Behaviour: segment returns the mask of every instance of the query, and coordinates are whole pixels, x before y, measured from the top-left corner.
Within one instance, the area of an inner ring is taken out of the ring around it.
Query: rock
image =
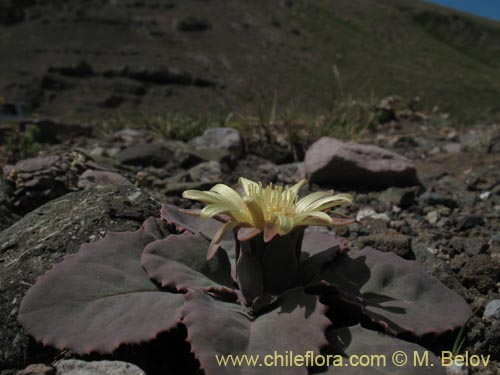
[[[455,273],[445,262],[438,258],[430,251],[429,245],[420,241],[417,241],[412,244],[412,250],[415,256],[416,261],[420,264],[433,276],[439,279],[446,286],[463,296],[466,296],[467,291],[456,277]]]
[[[132,183],[127,179],[121,175],[117,173],[108,171],[100,171],[88,169],[79,177],[77,185],[79,189],[88,189],[95,186],[100,185],[123,185],[132,186]]]
[[[452,237],[450,241],[449,242],[450,247],[453,249],[456,254],[460,254],[462,251],[464,247],[464,245],[465,239],[461,237]]]
[[[461,144],[457,142],[448,142],[450,143],[446,143],[443,147],[444,151],[448,153],[459,153],[461,150]]]
[[[488,291],[496,289],[497,284],[500,280],[500,260],[492,258],[486,254],[480,254],[470,257],[460,271],[459,276],[464,286],[469,287],[475,286],[481,293],[487,293]]]
[[[374,210],[372,208],[368,207],[369,208],[360,209],[356,215],[356,221],[360,221],[367,218],[372,218],[370,219],[389,221],[390,219],[386,213],[378,213]]]
[[[60,360],[54,364],[57,370],[57,375],[145,375],[144,371],[135,365],[126,362],[118,361],[96,361],[88,362],[80,360],[70,359],[68,360]]]
[[[222,181],[222,171],[220,163],[216,161],[209,161],[207,162],[201,163],[192,168],[187,171],[191,181],[207,182],[211,182],[213,183],[217,182]]]
[[[144,129],[136,129],[126,128],[113,133],[113,137],[116,141],[120,141],[128,143],[143,143],[146,141],[152,140],[152,136],[150,132]]]
[[[441,205],[452,209],[458,207],[458,202],[453,198],[444,196],[438,193],[432,192],[427,192],[423,194],[418,198],[419,207],[423,208],[429,206],[436,206]]]
[[[493,319],[500,320],[500,299],[496,299],[492,300],[487,304],[483,314],[483,319]]]
[[[24,369],[16,372],[15,375],[54,375],[55,371],[53,367],[48,366],[44,364],[31,364]]]
[[[214,149],[219,150],[226,150],[231,154],[233,159],[236,160],[240,159],[244,153],[244,144],[240,132],[232,128],[218,127],[220,128],[212,128],[208,129],[200,136],[193,139],[188,144],[198,150]]]
[[[177,24],[177,28],[179,31],[188,32],[197,32],[204,31],[208,30],[212,28],[210,23],[207,20],[193,17],[189,17],[180,21],[178,25]]]
[[[439,219],[439,215],[437,211],[432,211],[428,213],[427,212],[426,219],[429,223],[433,225],[436,224]]]
[[[360,248],[370,246],[375,248],[380,251],[387,252],[393,252],[403,258],[408,259],[415,259],[411,249],[411,238],[408,236],[395,233],[396,234],[388,233],[380,233],[371,235],[360,237],[353,243]]]
[[[291,163],[286,164],[276,165],[277,171],[277,179],[283,183],[292,185],[303,178],[302,171],[304,164],[303,162],[297,162]]]
[[[469,370],[464,366],[460,366],[455,363],[453,363],[450,365],[445,367],[445,371],[446,375],[467,375],[469,374]]]
[[[48,68],[49,73],[57,73],[61,75],[72,77],[76,77],[81,78],[90,77],[94,75],[94,71],[91,65],[86,61],[83,60],[74,65],[52,66]]]
[[[14,165],[8,165],[4,167],[4,171],[6,187],[5,192],[7,202],[12,211],[22,215],[49,201],[65,194],[72,189],[76,189],[78,175],[84,170],[89,158],[78,152],[70,152],[57,155],[47,156],[40,156],[33,158],[22,160]]]
[[[496,134],[498,135],[493,136],[490,141],[487,148],[487,152],[490,153],[500,153],[500,134]]]
[[[193,75],[187,72],[182,72],[175,69],[163,66],[159,67],[149,66],[141,66],[135,67],[123,66],[104,71],[102,75],[109,78],[118,77],[123,77],[128,78],[146,83],[152,83],[160,85],[191,85],[203,87],[211,86],[215,86],[217,82],[207,79],[194,77]]]
[[[485,251],[488,247],[488,244],[481,240],[482,239],[474,238],[466,238],[463,245],[465,253],[470,256],[473,256]]]
[[[39,354],[30,349],[28,337],[16,320],[19,304],[30,285],[34,284],[35,280],[53,265],[61,260],[64,255],[76,252],[82,243],[94,241],[104,236],[107,231],[124,231],[137,229],[148,216],[158,215],[160,204],[140,190],[129,186],[103,186],[68,194],[50,202],[28,214],[11,226],[0,233],[0,327],[0,365],[9,368],[22,368]]]
[[[379,198],[381,202],[387,204],[390,209],[393,205],[404,209],[411,207],[415,202],[416,190],[413,188],[404,188],[392,187],[385,190],[380,194]]]
[[[474,214],[470,215],[467,215],[457,222],[457,230],[460,231],[465,231],[475,227],[476,226],[482,226],[486,223],[485,222],[484,218],[480,215]]]
[[[121,164],[135,166],[149,166],[160,167],[166,164],[170,158],[170,153],[162,145],[150,144],[135,144],[126,148],[118,153],[115,158]]]
[[[494,320],[484,322],[486,323],[484,342],[481,343],[481,351],[489,355],[493,358],[500,358],[500,319],[492,319]]]
[[[186,190],[208,190],[214,186],[214,182],[200,181],[195,182],[172,182],[168,183],[166,188],[164,191],[165,195],[170,196],[180,196]]]
[[[233,165],[236,160],[233,155],[229,150],[225,149],[209,148],[211,149],[196,149],[188,150],[187,152],[189,159],[183,161],[183,165],[188,167],[199,163],[203,161],[214,161],[220,163],[224,163],[228,165]]]
[[[305,171],[309,182],[327,186],[350,186],[358,188],[385,188],[393,186],[411,186],[420,185],[413,162],[403,156],[373,145],[363,145],[352,142],[345,143],[331,137],[323,137],[310,146],[305,155]]]

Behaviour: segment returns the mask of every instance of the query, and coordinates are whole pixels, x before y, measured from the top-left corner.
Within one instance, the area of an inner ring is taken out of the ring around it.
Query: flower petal
[[[331,217],[327,214],[321,211],[313,211],[315,212],[310,212],[304,213],[297,215],[295,219],[296,221],[296,225],[317,225],[315,224],[308,224],[312,222],[317,222],[322,223],[319,225],[333,225],[333,221]]]
[[[258,188],[259,186],[259,184],[251,180],[241,177],[240,177],[238,181],[238,182],[242,187],[246,195],[250,195],[250,187],[253,186]]]
[[[220,244],[222,240],[226,234],[228,232],[234,228],[239,224],[235,222],[227,222],[220,227],[214,235],[210,244],[209,247],[207,255],[207,260],[209,260],[213,258],[220,246]]]
[[[286,189],[287,190],[292,192],[293,194],[298,195],[299,190],[306,184],[307,184],[307,180],[305,179],[303,179],[296,184],[291,187]]]
[[[323,191],[319,191],[308,195],[299,200],[296,205],[296,212],[299,213],[303,211],[308,206],[318,200],[322,198],[328,197],[332,196],[332,192]]]
[[[293,217],[291,217],[279,214],[276,214],[276,218],[278,226],[279,233],[280,235],[284,235],[292,231],[295,225],[295,221]]]

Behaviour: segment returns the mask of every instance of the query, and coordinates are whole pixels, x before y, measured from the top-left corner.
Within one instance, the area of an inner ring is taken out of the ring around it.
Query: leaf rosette
[[[388,347],[419,347],[390,336],[405,334],[417,338],[426,335],[438,335],[461,327],[472,312],[464,299],[429,275],[415,262],[370,248],[349,252],[348,241],[327,233],[306,230],[307,225],[334,225],[349,222],[344,218],[332,218],[327,213],[332,207],[352,201],[349,195],[328,192],[314,193],[299,200],[298,193],[305,180],[290,188],[268,187],[241,178],[242,194],[222,184],[207,192],[186,191],[185,196],[203,201],[208,204],[203,210],[186,213],[166,204],[161,208],[160,219],[148,218],[139,231],[109,234],[101,240],[83,245],[78,253],[70,255],[37,280],[22,301],[18,319],[31,335],[44,344],[84,354],[95,352],[107,355],[123,344],[137,344],[152,340],[161,332],[166,332],[181,324],[186,327],[191,348],[206,374],[269,374],[267,367],[219,366],[215,355],[262,355],[290,351],[301,354],[311,351],[316,354],[325,349],[347,356],[359,353],[367,342],[374,346],[382,342]],[[355,309],[358,323],[366,323],[389,336],[359,327],[342,329],[342,321],[335,321],[335,330],[329,330],[337,310]],[[307,367],[273,367],[273,373],[308,374]],[[350,373],[350,368],[330,368],[327,372]],[[435,365],[425,373],[442,374],[442,369]],[[340,345],[336,339],[341,334],[351,336]],[[390,374],[392,370],[379,369],[381,374]]]

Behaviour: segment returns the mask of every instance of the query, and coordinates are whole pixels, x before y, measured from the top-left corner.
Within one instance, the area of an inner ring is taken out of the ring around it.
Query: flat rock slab
[[[55,363],[54,367],[56,367],[57,371],[56,375],[145,375],[145,373],[138,367],[132,364],[120,361],[97,361],[89,362],[71,359],[72,360],[62,360]]]
[[[151,166],[160,167],[166,164],[170,159],[170,155],[167,149],[161,145],[153,144],[134,144],[119,152],[116,156],[117,162],[124,165],[139,166]]]
[[[420,185],[415,166],[412,161],[403,156],[374,145],[364,145],[353,142],[344,142],[328,137],[323,137],[311,145],[305,156],[305,173],[310,182],[324,186],[335,187],[339,186],[361,188],[373,188],[377,189],[395,186],[411,186]]]
[[[138,229],[148,216],[158,216],[160,205],[143,191],[129,186],[102,186],[75,193],[70,193],[48,203],[31,212],[8,228],[0,232],[0,328],[0,370],[6,368],[22,368],[31,360],[28,348],[29,338],[17,321],[19,305],[27,289],[35,282],[36,278],[44,273],[67,254],[76,252],[82,243],[94,241],[103,237],[107,231],[126,231]]]

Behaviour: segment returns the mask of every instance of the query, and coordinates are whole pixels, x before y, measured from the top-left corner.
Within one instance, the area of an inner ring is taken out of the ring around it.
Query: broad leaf
[[[183,321],[188,331],[188,340],[196,357],[200,362],[207,375],[217,375],[282,374],[291,375],[308,373],[306,367],[284,367],[280,366],[266,367],[264,363],[265,356],[276,353],[285,357],[287,352],[304,353],[311,351],[318,355],[318,349],[326,344],[324,332],[331,322],[323,315],[324,307],[315,296],[309,295],[297,288],[284,293],[275,305],[274,309],[253,319],[246,314],[246,310],[238,305],[218,301],[198,291],[193,291],[186,294],[186,303],[182,310]],[[259,356],[254,366],[243,363],[240,367],[229,362],[226,366],[218,364],[216,356],[235,355]]]
[[[433,353],[418,345],[397,339],[393,337],[365,329],[358,325],[353,327],[336,329],[330,331],[326,334],[337,361],[336,366],[330,366],[327,371],[322,373],[328,375],[360,375],[364,374],[387,375],[444,375],[445,373],[438,359]],[[360,360],[373,361],[366,366],[359,366]],[[351,364],[349,357],[353,360]]]
[[[462,297],[445,286],[437,279],[429,275],[414,261],[405,260],[395,254],[380,252],[372,248],[366,248],[360,251],[350,252],[338,258],[329,266],[328,270],[315,279],[316,288],[310,288],[325,292],[330,288],[339,293],[348,301],[359,305],[366,316],[373,321],[384,326],[386,330],[394,334],[409,333],[420,336],[430,333],[441,333],[452,330],[463,325],[471,314],[471,309]]]
[[[60,349],[69,349],[82,355],[92,352],[111,353],[122,344],[140,343],[155,338],[158,333],[169,330],[178,324],[180,319],[180,308],[184,301],[183,295],[164,292],[158,289],[150,280],[140,264],[141,253],[146,245],[155,239],[152,235],[160,233],[155,227],[153,219],[148,219],[140,230],[134,232],[108,233],[106,237],[96,242],[83,245],[78,253],[66,256],[64,260],[38,279],[36,283],[27,293],[22,302],[18,319],[31,335],[46,345],[51,345]]]
[[[302,243],[301,261],[299,265],[298,277],[296,284],[303,286],[307,285],[312,279],[323,271],[323,268],[336,258],[340,254],[345,253],[348,249],[349,243],[344,239],[328,233],[309,231],[305,230],[304,237]]]
[[[211,260],[207,261],[207,251],[210,242],[200,234],[193,235],[189,232],[185,232],[179,235],[171,235],[164,239],[152,242],[147,245],[142,256],[142,264],[151,279],[155,280],[165,287],[173,287],[179,290],[185,290],[189,288],[198,288],[208,291],[222,291],[233,293],[234,286],[231,276],[231,266],[226,252],[220,248]]]
[[[181,232],[188,231],[194,234],[197,233],[202,233],[210,238],[215,234],[222,224],[222,223],[212,218],[204,219],[200,218],[199,216],[191,215],[181,212],[178,207],[170,205],[163,204],[160,211],[160,215],[161,219],[166,221],[169,224],[173,225]]]

